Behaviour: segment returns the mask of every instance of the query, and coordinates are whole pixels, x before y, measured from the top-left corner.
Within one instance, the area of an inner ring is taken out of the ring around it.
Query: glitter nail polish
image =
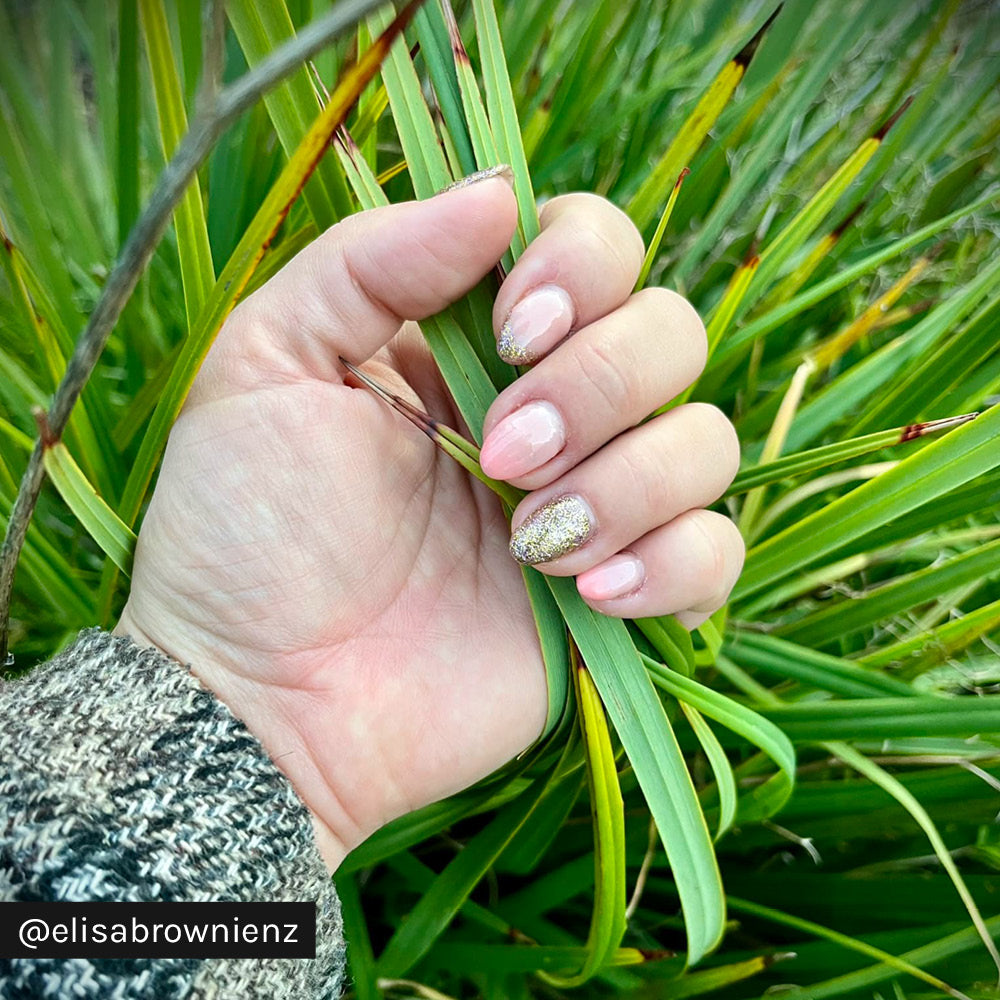
[[[510,552],[519,563],[532,565],[551,561],[578,548],[589,539],[595,527],[593,515],[586,503],[576,495],[565,495],[550,501],[531,514],[513,533],[510,543]]]

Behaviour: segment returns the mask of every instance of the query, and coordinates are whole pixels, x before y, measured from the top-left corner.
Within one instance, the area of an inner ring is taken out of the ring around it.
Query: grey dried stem
[[[91,375],[115,325],[153,253],[187,187],[225,129],[262,96],[380,4],[381,0],[341,0],[328,14],[310,24],[228,87],[217,88],[221,72],[221,48],[210,36],[196,117],[159,178],[147,205],[123,245],[101,295],[79,339],[46,416],[54,440],[59,440],[74,406]],[[16,567],[44,479],[44,444],[39,438],[31,454],[15,500],[0,553],[0,664],[7,664],[9,612]],[[221,5],[214,0],[207,0],[213,25],[220,25]]]

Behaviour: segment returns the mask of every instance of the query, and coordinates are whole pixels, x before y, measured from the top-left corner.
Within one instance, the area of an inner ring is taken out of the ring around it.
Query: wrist
[[[364,839],[364,835],[350,819],[320,777],[310,755],[297,734],[295,726],[282,724],[282,713],[268,706],[269,698],[251,690],[255,685],[244,678],[234,677],[225,668],[212,664],[207,656],[187,652],[192,645],[197,650],[197,643],[166,643],[159,638],[160,632],[144,628],[137,620],[128,603],[112,633],[130,639],[142,648],[153,648],[182,667],[186,667],[202,686],[221,702],[247,729],[258,742],[276,767],[289,782],[310,816],[316,845],[328,869],[334,872],[348,852]],[[326,816],[342,816],[335,829]]]

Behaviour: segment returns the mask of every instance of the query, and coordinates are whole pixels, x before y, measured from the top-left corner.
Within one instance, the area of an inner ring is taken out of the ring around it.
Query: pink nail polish
[[[547,352],[569,333],[573,324],[574,314],[572,301],[565,290],[555,285],[542,285],[530,292],[513,307],[501,329],[497,350],[500,357],[509,364],[524,364],[532,362]]]
[[[508,480],[523,476],[539,467],[556,455],[565,444],[565,431],[562,419],[555,407],[545,401],[535,401],[522,406],[499,422],[484,440],[480,455],[480,464],[487,475],[495,479]]]
[[[622,597],[637,589],[645,579],[645,569],[640,559],[630,553],[619,553],[597,566],[577,576],[578,591],[582,596],[591,600],[600,601]]]

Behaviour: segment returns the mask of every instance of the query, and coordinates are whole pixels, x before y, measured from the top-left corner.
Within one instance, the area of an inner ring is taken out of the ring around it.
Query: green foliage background
[[[788,985],[796,996],[996,995],[997,970],[985,944],[998,933],[1000,738],[1000,289],[998,151],[1000,132],[1000,7],[976,0],[787,0],[753,53],[744,47],[775,11],[773,0],[498,3],[496,37],[490,0],[455,5],[472,68],[455,62],[439,0],[429,0],[347,121],[356,146],[329,150],[249,281],[253,289],[322,229],[359,207],[426,194],[474,166],[509,159],[517,169],[522,241],[532,235],[534,199],[574,189],[598,190],[629,211],[651,244],[649,281],[680,289],[707,319],[713,355],[692,397],[713,401],[734,418],[744,446],[744,471],[722,506],[739,521],[751,551],[731,604],[690,642],[667,619],[602,630],[528,578],[547,619],[553,731],[545,745],[483,786],[389,826],[351,856],[339,874],[356,995],[485,997],[758,995]],[[58,0],[37,4],[4,0],[0,19],[0,513],[9,514],[36,430],[33,409],[47,405],[120,247],[194,112],[205,43],[197,0]],[[389,22],[384,10],[324,52],[228,129],[185,197],[118,325],[58,448],[22,555],[12,609],[11,640],[19,669],[50,655],[86,625],[112,622],[125,596],[131,545],[170,414],[169,407],[225,313],[216,279],[261,221],[258,212],[346,64]],[[331,5],[317,0],[229,0],[224,75],[232,81]],[[492,289],[486,285],[426,328],[441,351],[482,367],[490,392],[507,376],[480,339]],[[663,726],[603,715],[589,676],[607,703],[610,682],[659,693]],[[649,783],[650,767],[695,804],[696,821],[671,827],[666,793]],[[903,444],[903,426],[973,411],[978,419]],[[718,886],[717,910],[677,909],[688,882]],[[589,668],[568,685],[564,616]],[[726,931],[720,948],[689,969],[684,949]],[[663,232],[656,225],[682,168],[690,167]],[[672,853],[673,871],[650,823],[650,806]],[[685,759],[668,757],[668,719]],[[881,129],[911,94],[914,100],[884,136]],[[645,771],[633,741],[651,740]],[[696,837],[702,811],[716,842]]]

